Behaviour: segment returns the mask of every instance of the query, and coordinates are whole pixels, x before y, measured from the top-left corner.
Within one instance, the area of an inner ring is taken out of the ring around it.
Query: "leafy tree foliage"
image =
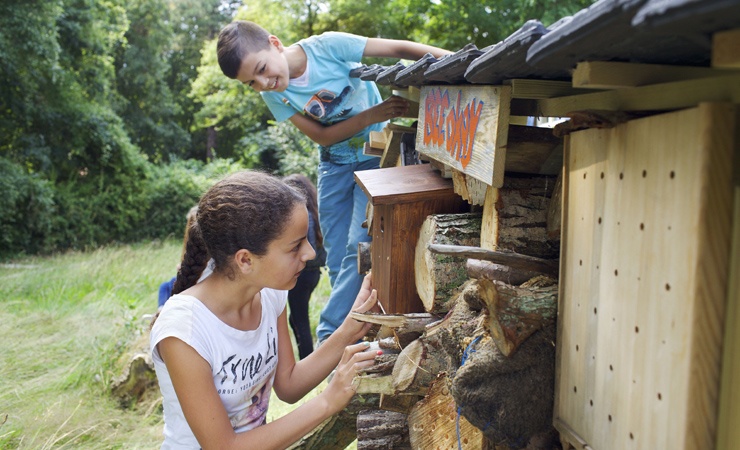
[[[370,36],[413,40],[456,50],[471,42],[484,49],[509,35],[529,19],[538,19],[547,25],[592,3],[585,0],[319,0],[30,0],[0,2],[0,182],[4,194],[0,204],[0,257],[19,252],[34,252],[95,245],[116,240],[133,240],[181,233],[183,216],[206,186],[224,173],[243,167],[260,167],[281,174],[299,171],[315,177],[316,147],[290,123],[276,124],[258,94],[221,74],[215,55],[215,39],[219,30],[235,16],[261,24],[288,45],[310,35],[335,30]]]

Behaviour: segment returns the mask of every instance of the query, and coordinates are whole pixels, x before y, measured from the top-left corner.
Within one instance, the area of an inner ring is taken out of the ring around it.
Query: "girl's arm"
[[[343,354],[335,375],[327,388],[315,398],[279,419],[243,433],[235,433],[215,388],[209,364],[191,347],[179,339],[170,337],[163,340],[157,345],[165,363],[186,419],[197,440],[204,450],[215,449],[283,449],[299,439],[321,423],[325,419],[338,412],[346,405],[354,394],[351,382],[358,369],[372,365],[372,361],[368,352],[363,352],[367,347],[361,344],[348,347]]]
[[[371,325],[366,323],[362,323],[347,317],[337,330],[313,352],[302,360],[296,363],[293,354],[292,345],[288,337],[284,339],[282,333],[288,333],[287,321],[282,318],[284,311],[278,324],[279,339],[278,350],[278,366],[274,384],[275,392],[281,400],[292,403],[300,399],[327,377],[343,356],[346,347],[357,342],[367,333]],[[377,292],[371,287],[371,276],[369,273],[365,278],[351,311],[366,312],[377,307]],[[358,355],[358,359],[372,363],[377,354],[368,352]]]

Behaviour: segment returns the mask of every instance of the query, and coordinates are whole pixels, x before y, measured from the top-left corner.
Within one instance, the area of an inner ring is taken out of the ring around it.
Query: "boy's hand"
[[[373,123],[383,122],[398,117],[402,117],[407,112],[409,105],[408,101],[398,96],[393,95],[384,101],[366,110],[369,117],[370,122]]]

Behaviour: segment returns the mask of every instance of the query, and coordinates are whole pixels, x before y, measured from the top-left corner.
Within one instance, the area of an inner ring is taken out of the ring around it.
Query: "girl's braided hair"
[[[259,171],[240,171],[229,176],[218,182],[203,195],[199,203],[196,218],[189,231],[185,251],[173,290],[174,295],[196,284],[210,258],[214,260],[214,272],[226,273],[232,279],[234,275],[230,259],[239,249],[246,249],[258,256],[266,255],[269,244],[283,232],[297,204],[304,205],[306,200],[302,193],[273,176]]]

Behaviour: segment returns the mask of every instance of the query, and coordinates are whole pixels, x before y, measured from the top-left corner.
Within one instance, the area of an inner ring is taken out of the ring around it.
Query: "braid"
[[[186,247],[173,289],[173,294],[177,294],[196,284],[207,264],[208,259],[208,254],[205,243],[202,238],[199,227],[197,222],[194,222],[189,231]]]

